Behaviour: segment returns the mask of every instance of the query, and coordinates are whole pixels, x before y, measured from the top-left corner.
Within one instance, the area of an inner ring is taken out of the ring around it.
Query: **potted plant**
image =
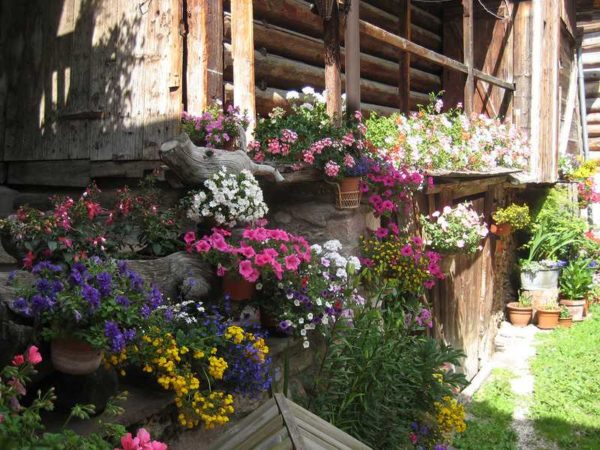
[[[213,104],[203,113],[199,116],[195,116],[186,112],[182,113],[182,125],[183,131],[187,133],[194,144],[200,146],[230,150],[234,150],[235,142],[245,131],[249,123],[248,118],[240,112],[239,108],[230,105],[223,111],[220,104]]]
[[[92,373],[99,367],[104,353],[119,355],[128,343],[132,341],[148,315],[162,303],[162,295],[157,288],[147,288],[138,273],[129,270],[124,262],[93,258],[73,265],[70,269],[47,262],[39,263],[33,267],[34,282],[29,286],[18,287],[18,296],[12,303],[13,309],[23,315],[34,319],[41,329],[42,336],[51,342],[51,358],[55,368],[64,373],[78,375]]]
[[[488,229],[482,217],[473,208],[470,202],[460,203],[454,207],[446,206],[441,212],[437,211],[428,216],[422,216],[421,221],[426,244],[433,250],[441,253],[452,254],[458,253],[473,254],[482,248],[481,241],[488,235]]]
[[[302,266],[308,264],[312,259],[311,248],[303,237],[297,236],[280,229],[269,229],[262,227],[249,227],[244,229],[240,236],[233,236],[231,232],[223,229],[213,229],[211,234],[196,240],[193,232],[189,232],[185,235],[189,251],[195,251],[216,267],[217,275],[224,278],[224,291],[234,300],[247,300],[253,296],[256,284],[259,278],[264,282],[269,279],[276,279],[280,282],[289,277],[297,277]]]
[[[559,320],[558,327],[561,328],[571,328],[571,327],[573,323],[573,318],[568,308],[564,306],[562,306],[560,310]]]
[[[553,329],[557,327],[559,322],[560,310],[559,306],[555,305],[542,305],[538,307],[536,315],[537,319],[537,324],[538,328],[543,329]]]
[[[554,289],[558,288],[559,275],[562,267],[566,266],[566,262],[562,261],[545,260],[537,261],[526,261],[522,260],[520,264],[520,272],[521,288],[525,290]]]
[[[525,327],[531,322],[533,308],[532,307],[532,300],[530,295],[524,292],[521,292],[517,302],[511,302],[507,304],[508,319],[513,326],[520,327]]]
[[[592,285],[593,279],[592,271],[589,265],[591,260],[584,258],[579,258],[570,262],[563,271],[560,277],[560,294],[562,298],[559,303],[568,308],[575,322],[583,320],[584,312],[586,303],[585,299],[589,293]]]
[[[525,229],[530,224],[531,219],[528,205],[522,205],[512,204],[505,208],[499,208],[492,216],[495,223],[491,225],[491,232],[499,236],[505,236],[510,235],[513,231]]]
[[[268,208],[263,199],[263,192],[254,176],[247,170],[243,170],[239,173],[229,173],[225,167],[222,168],[210,178],[204,182],[204,189],[190,193],[189,198],[184,201],[188,209],[187,217],[197,222],[209,220],[217,227],[232,227],[238,224],[252,224],[267,214]]]

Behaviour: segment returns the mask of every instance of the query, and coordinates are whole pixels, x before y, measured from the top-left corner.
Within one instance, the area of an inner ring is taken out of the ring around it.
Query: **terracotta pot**
[[[571,328],[573,323],[573,318],[571,317],[565,318],[561,318],[559,317],[558,329],[559,328]]]
[[[94,348],[87,343],[73,339],[54,339],[51,343],[51,358],[54,368],[63,373],[73,375],[84,375],[93,373],[99,368],[103,355],[102,351]]]
[[[223,279],[223,293],[230,296],[231,300],[236,301],[241,301],[250,300],[254,296],[256,284],[249,282],[242,278],[236,276],[230,275],[226,275]]]
[[[236,139],[230,139],[230,140],[222,145],[222,149],[224,150],[231,151],[235,151],[235,143]]]
[[[541,310],[541,309],[537,311],[537,324],[538,328],[543,329],[553,329],[557,327],[559,322],[560,310]]]
[[[339,186],[341,194],[352,192],[358,192],[360,189],[360,185],[361,177],[345,177],[339,181]]]
[[[502,224],[491,224],[490,229],[491,232],[496,235],[501,237],[510,235],[512,232],[512,227],[510,224],[504,223]]]
[[[516,327],[525,327],[531,322],[533,308],[520,306],[519,302],[512,302],[507,304],[506,309],[507,307],[508,318],[511,324]]]
[[[578,300],[571,300],[565,299],[559,301],[560,305],[566,306],[571,314],[573,321],[582,321],[584,316],[584,312],[586,303],[586,300],[582,299]]]

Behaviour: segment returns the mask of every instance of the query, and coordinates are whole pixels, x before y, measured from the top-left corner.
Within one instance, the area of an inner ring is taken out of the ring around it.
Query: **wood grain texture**
[[[245,112],[249,118],[251,123],[247,132],[253,130],[256,118],[255,97],[254,58],[253,17],[253,3],[246,0],[231,0],[231,33],[233,65],[234,97],[234,105],[239,107],[241,111]]]

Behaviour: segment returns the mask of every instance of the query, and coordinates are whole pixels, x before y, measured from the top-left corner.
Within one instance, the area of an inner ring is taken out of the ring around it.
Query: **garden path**
[[[517,445],[519,450],[527,450],[541,448],[549,450],[554,450],[556,446],[540,440],[534,429],[533,421],[529,418],[529,408],[533,401],[534,377],[530,369],[530,361],[536,354],[535,337],[537,333],[545,333],[550,331],[543,331],[532,325],[522,328],[515,327],[507,322],[503,322],[496,338],[496,352],[492,360],[493,367],[509,370],[515,376],[511,382],[511,388],[517,400],[512,417],[512,427],[517,435]]]

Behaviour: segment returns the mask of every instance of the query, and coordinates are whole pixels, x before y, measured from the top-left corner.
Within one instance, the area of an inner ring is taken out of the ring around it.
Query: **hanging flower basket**
[[[94,348],[85,342],[74,339],[55,339],[51,341],[51,358],[54,368],[63,373],[73,375],[84,375],[93,373],[99,368],[103,355],[102,351]]]
[[[360,190],[360,185],[361,177],[346,177],[341,179],[339,183],[335,183],[337,190],[336,207],[340,209],[357,209],[360,205],[362,194]]]
[[[244,279],[233,275],[226,274],[223,279],[223,293],[229,296],[232,301],[246,301],[251,299],[254,295],[256,287],[256,283],[251,283]]]

